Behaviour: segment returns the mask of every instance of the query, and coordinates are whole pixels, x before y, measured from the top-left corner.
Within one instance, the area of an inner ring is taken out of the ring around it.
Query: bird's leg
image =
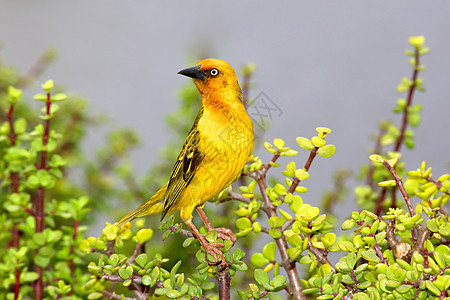
[[[236,237],[235,236],[231,230],[227,228],[214,228],[208,219],[201,207],[197,206],[196,209],[202,220],[209,231],[214,230],[217,232],[219,238],[223,239],[224,240],[226,239],[231,241],[234,245],[236,241]]]
[[[189,227],[196,238],[198,239],[202,246],[205,250],[207,254],[211,254],[214,258],[214,264],[217,264],[219,261],[217,255],[219,255],[222,261],[222,262],[226,262],[225,258],[222,252],[217,248],[222,247],[224,247],[224,245],[217,242],[211,243],[207,242],[205,238],[200,233],[192,222],[193,221],[187,220],[189,221],[184,221],[188,227]]]

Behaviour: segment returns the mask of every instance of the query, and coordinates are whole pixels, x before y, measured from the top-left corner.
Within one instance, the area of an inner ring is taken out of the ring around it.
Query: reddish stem
[[[416,47],[415,54],[415,63],[413,72],[412,77],[412,83],[410,87],[409,88],[407,98],[407,103],[405,106],[403,113],[403,117],[402,124],[400,132],[400,135],[395,145],[394,150],[395,152],[399,152],[404,139],[406,128],[408,124],[408,108],[411,106],[415,89],[416,89],[416,82],[419,71],[418,68],[420,64],[420,60],[419,51]]]
[[[11,104],[7,113],[7,118],[10,128],[10,132],[8,136],[12,145],[14,146],[15,145],[17,136],[16,135],[14,131],[14,124],[12,116],[13,114],[14,108],[14,104]]]
[[[37,193],[35,217],[36,223],[36,233],[42,232],[44,225],[44,210],[45,190],[43,187],[39,187]],[[47,155],[46,147],[48,143],[49,135],[50,121],[48,118],[45,122],[45,127],[42,139],[43,151],[41,151],[41,160],[38,169],[46,169]],[[35,270],[38,274],[38,278],[34,285],[34,299],[39,300],[43,298],[43,271],[41,267],[35,265]],[[51,98],[50,94],[48,91],[47,95],[46,108],[46,115],[50,116]]]

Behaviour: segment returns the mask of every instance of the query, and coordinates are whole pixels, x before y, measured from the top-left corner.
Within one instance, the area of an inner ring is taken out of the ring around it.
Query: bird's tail
[[[163,211],[164,205],[162,201],[167,188],[167,184],[157,192],[144,204],[124,217],[118,222],[117,226],[120,227],[127,223],[139,217],[147,215],[151,215],[159,213]]]

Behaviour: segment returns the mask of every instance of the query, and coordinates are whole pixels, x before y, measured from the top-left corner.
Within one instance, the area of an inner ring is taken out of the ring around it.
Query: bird
[[[177,73],[192,78],[201,96],[202,105],[190,131],[179,153],[168,182],[162,187],[144,204],[121,219],[118,223],[119,227],[138,217],[161,213],[161,221],[169,214],[179,210],[181,218],[200,242],[205,251],[213,256],[215,264],[219,261],[217,255],[225,262],[224,254],[218,248],[225,246],[217,242],[208,243],[195,226],[193,222],[193,210],[197,211],[208,230],[216,230],[219,238],[231,240],[235,244],[236,238],[229,228],[214,228],[202,209],[206,202],[227,188],[240,174],[252,150],[254,141],[254,134],[253,123],[244,106],[241,88],[234,70],[226,61],[211,58],[200,61],[192,67],[181,70]]]

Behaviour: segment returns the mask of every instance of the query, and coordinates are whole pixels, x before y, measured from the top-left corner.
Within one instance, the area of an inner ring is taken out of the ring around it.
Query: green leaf
[[[20,281],[23,283],[28,282],[32,282],[38,279],[39,278],[39,274],[35,272],[25,272],[27,273],[22,273],[20,277]]]
[[[262,253],[258,253],[253,254],[251,258],[251,263],[257,267],[261,267],[267,264],[269,261]]]
[[[90,300],[95,299],[99,299],[103,297],[103,294],[99,292],[95,292],[90,294],[89,293],[88,298]]]
[[[152,229],[148,229],[144,228],[138,231],[136,235],[138,243],[141,244],[143,244],[151,239],[153,234],[153,230]]]
[[[142,278],[142,284],[147,285],[147,286],[151,285],[152,281],[151,277],[148,275],[144,275]]]
[[[268,274],[268,273],[261,269],[255,269],[254,273],[254,277],[257,282],[261,285],[267,284],[270,282],[270,278]]]
[[[52,102],[56,102],[63,101],[67,99],[67,95],[63,93],[58,93],[51,97],[51,99]]]
[[[276,247],[277,249],[275,242],[270,242],[264,246],[262,250],[262,254],[270,261],[273,261],[276,251]]]
[[[319,148],[317,151],[317,154],[325,158],[330,157],[335,154],[336,148],[334,145],[330,144]]]
[[[354,253],[353,252],[349,253],[346,257],[346,261],[347,265],[350,269],[353,269],[358,259],[357,255]]]
[[[240,249],[238,247],[233,253],[233,257],[232,257],[234,262],[236,262],[241,260],[245,257],[245,253]]]
[[[371,162],[379,163],[383,163],[384,159],[379,155],[375,154],[373,154],[369,156],[369,160],[373,161]]]
[[[131,276],[130,275],[125,268],[121,268],[118,270],[119,276],[123,279],[127,279]]]
[[[356,224],[356,222],[355,221],[351,219],[352,220],[348,220],[344,221],[344,222],[341,227],[342,230],[348,230],[353,228]]]
[[[279,149],[284,147],[285,143],[282,139],[278,138],[276,138],[275,137],[274,142],[275,147]]]
[[[45,268],[49,265],[51,258],[50,256],[46,256],[38,254],[39,255],[34,256],[34,262],[39,266],[43,268]]]
[[[26,119],[22,118],[18,118],[14,123],[14,132],[18,135],[22,134],[26,132],[27,123]]]
[[[273,216],[269,218],[268,223],[271,228],[278,228],[282,227],[285,222],[285,218],[283,217]]]
[[[271,300],[283,300],[284,298],[280,295],[276,293],[272,292],[269,292],[268,295],[268,299]]]
[[[43,84],[41,85],[42,89],[48,93],[53,89],[54,85],[54,84],[53,80],[48,80]]]
[[[427,281],[429,280],[425,281],[425,284],[428,290],[432,292],[435,296],[440,296],[440,290],[434,285],[432,281]]]
[[[250,219],[246,217],[241,217],[243,218],[239,218],[236,222],[236,225],[238,229],[242,231],[246,229],[251,227],[252,225]]]
[[[181,293],[177,290],[171,289],[173,290],[169,290],[166,294],[167,297],[173,299],[179,298],[181,295]]]
[[[282,232],[280,230],[276,229],[270,229],[269,232],[269,234],[272,238],[277,239],[282,237]]]
[[[47,99],[47,96],[42,94],[37,94],[33,96],[33,99],[40,101],[44,101],[44,103]]]
[[[396,186],[396,181],[394,180],[386,180],[388,181],[384,181],[378,182],[378,186],[383,187],[391,187]]]
[[[145,267],[145,266],[147,262],[147,254],[145,253],[141,253],[143,254],[138,255],[135,260],[135,261],[139,266],[144,267]]]
[[[297,171],[296,169],[295,175],[299,180],[304,181],[302,180],[307,180],[309,178],[309,174],[306,170],[302,169],[298,169]]]
[[[132,280],[131,279],[127,279],[121,284],[124,286],[130,286],[132,282]]]
[[[297,136],[296,141],[300,147],[307,150],[311,150],[314,149],[314,146],[310,140],[306,138],[302,137],[298,137]]]
[[[311,138],[311,141],[315,147],[321,147],[325,146],[326,142],[323,138],[318,136],[315,136]]]
[[[217,237],[218,237],[217,231],[213,230],[209,231],[205,234],[205,239],[210,243],[212,243],[217,241]]]
[[[367,251],[362,251],[361,254],[363,258],[371,262],[379,262],[380,260],[380,259],[376,254],[374,250],[365,250]]]
[[[201,287],[202,289],[207,290],[213,289],[215,286],[215,284],[213,282],[209,281],[206,282],[201,285]]]
[[[279,275],[275,276],[271,282],[271,283],[275,288],[280,287],[282,287],[286,282],[286,277],[283,275]]]

